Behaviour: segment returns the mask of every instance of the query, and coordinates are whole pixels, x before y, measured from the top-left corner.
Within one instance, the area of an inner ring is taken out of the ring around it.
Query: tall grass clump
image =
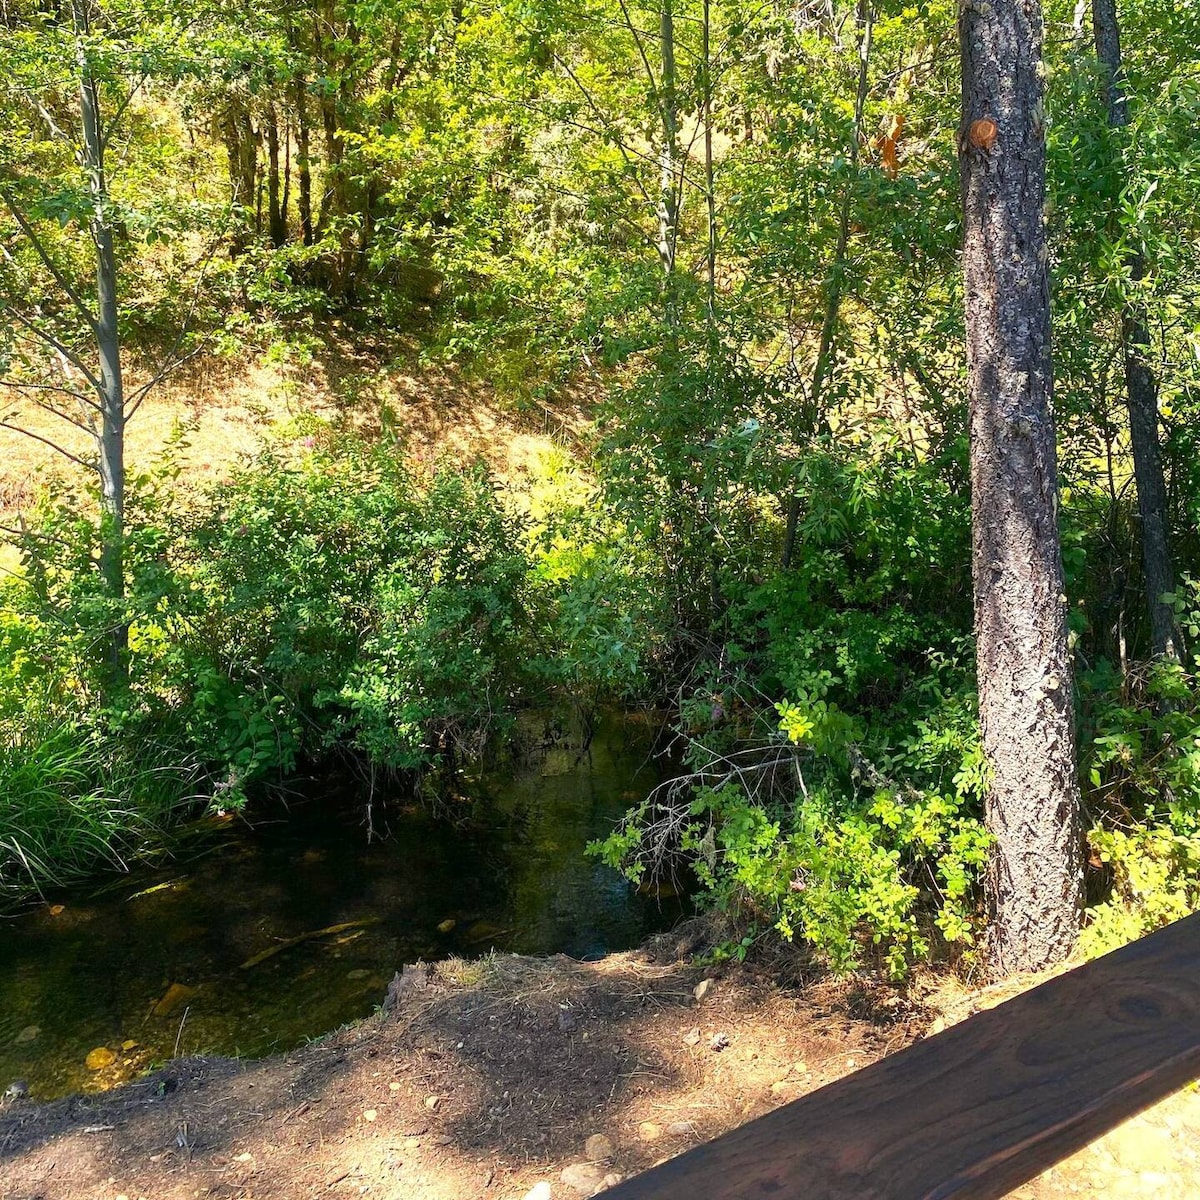
[[[125,869],[130,861],[143,858],[167,843],[169,830],[195,803],[195,774],[188,767],[163,761],[161,748],[145,743],[135,748],[112,745],[67,724],[36,724],[18,727],[9,719],[0,728],[0,902],[10,902],[75,882],[105,868]]]

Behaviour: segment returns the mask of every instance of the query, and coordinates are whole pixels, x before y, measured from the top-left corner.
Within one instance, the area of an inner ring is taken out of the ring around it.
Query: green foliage
[[[194,806],[193,788],[197,774],[174,757],[174,750],[141,739],[135,746],[97,737],[68,725],[23,714],[19,720],[9,715],[0,722],[0,901],[19,899],[28,893],[72,883],[102,867],[117,867],[160,848],[171,827]]]
[[[1167,823],[1153,825],[1137,824],[1127,830],[1096,827],[1088,835],[1092,867],[1110,874],[1108,898],[1089,910],[1089,921],[1080,938],[1080,952],[1089,957],[1104,954],[1200,909],[1200,837],[1178,833]]]
[[[1081,678],[1088,728],[1082,758],[1090,790],[1086,798],[1095,823],[1088,836],[1093,876],[1098,888],[1098,901],[1091,909],[1080,947],[1088,954],[1100,954],[1200,908],[1200,677],[1180,664],[1163,662],[1146,665],[1124,680],[1104,661]],[[1200,605],[1195,581],[1187,579],[1174,598],[1180,624],[1190,638],[1200,626]]]
[[[758,929],[774,928],[782,938],[806,942],[830,967],[843,972],[871,962],[900,977],[914,959],[930,954],[935,936],[970,955],[981,928],[977,886],[990,844],[981,819],[986,779],[968,678],[959,661],[945,659],[932,661],[916,719],[899,711],[856,720],[827,699],[822,688],[778,705],[780,727],[795,750],[783,756],[778,742],[748,758],[746,750],[704,757],[688,800],[649,801],[628,814],[621,828],[592,850],[636,880],[682,856],[696,873],[707,903]],[[764,792],[753,764],[764,757],[781,778]],[[800,780],[798,793],[781,780]]]
[[[544,651],[537,665],[551,685],[564,690],[590,714],[602,699],[637,700],[649,687],[651,667],[667,624],[655,587],[657,571],[647,543],[603,505],[597,486],[564,456],[554,454],[534,480],[529,495],[529,540],[534,583],[545,622]]]
[[[212,488],[186,490],[177,449],[129,483],[125,597],[101,585],[95,503],[76,485],[50,481],[19,543],[23,564],[0,604],[0,713],[13,770],[49,779],[47,795],[101,797],[87,812],[133,813],[99,762],[137,763],[139,745],[202,764],[210,796],[227,805],[304,760],[344,752],[411,775],[481,752],[519,704],[566,696],[586,717],[609,697],[668,701],[689,741],[687,784],[638,808],[603,851],[633,876],[686,858],[709,902],[741,915],[752,931],[730,951],[741,955],[770,930],[809,944],[840,970],[875,957],[888,969],[978,939],[984,773],[974,716],[954,23],[950,0],[874,4],[868,55],[861,5],[675,5],[674,79],[668,96],[660,7],[637,2],[334,0],[310,10],[117,2],[86,36],[19,0],[0,32],[8,124],[0,133],[0,193],[38,232],[43,257],[11,214],[0,218],[0,374],[19,388],[50,386],[73,421],[80,347],[94,290],[88,181],[73,153],[80,62],[88,64],[110,116],[111,213],[121,269],[122,331],[148,377],[185,323],[233,356],[252,345],[301,369],[369,334],[384,358],[416,330],[420,356],[469,364],[503,395],[543,402],[568,377],[600,397],[587,469],[564,456],[504,496],[481,467],[416,476],[390,441],[372,447],[303,420]],[[1064,550],[1082,711],[1081,754],[1101,895],[1088,945],[1104,945],[1191,906],[1200,763],[1200,699],[1192,662],[1148,669],[1124,390],[1124,317],[1131,305],[1145,318],[1164,422],[1171,530],[1180,575],[1196,574],[1200,540],[1200,315],[1194,277],[1197,245],[1197,6],[1136,0],[1122,6],[1131,125],[1109,129],[1101,73],[1072,1],[1051,0],[1046,108],[1056,399],[1064,490]],[[98,648],[121,626],[130,630],[129,686],[113,694]],[[1184,580],[1175,599],[1190,643],[1200,638],[1195,585]],[[75,283],[83,305],[64,304],[56,274]]]

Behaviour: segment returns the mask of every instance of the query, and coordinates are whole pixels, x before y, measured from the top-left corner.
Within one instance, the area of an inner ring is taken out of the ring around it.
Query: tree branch
[[[14,306],[9,305],[7,311],[13,319],[35,337],[41,340],[84,376],[92,387],[99,393],[101,389],[100,382],[76,353],[54,335],[20,312]],[[94,404],[89,399],[88,404]]]
[[[93,332],[97,332],[97,322],[90,309],[54,262],[34,228],[13,200],[7,189],[0,187],[0,197],[31,244],[37,255],[68,299],[83,318]],[[5,257],[12,259],[6,252]]]
[[[69,460],[84,468],[98,473],[98,466],[73,453],[49,438],[4,419],[0,419],[0,428],[7,429],[44,444]]]

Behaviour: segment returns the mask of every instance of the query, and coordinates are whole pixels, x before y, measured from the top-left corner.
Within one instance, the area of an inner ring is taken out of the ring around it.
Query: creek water
[[[628,806],[643,797],[658,778],[650,729],[630,717],[606,716],[586,756],[567,744],[550,747],[514,773],[470,780],[450,822],[417,804],[373,803],[377,830],[386,822],[386,835],[367,840],[361,795],[309,797],[274,819],[213,821],[200,855],[124,876],[99,894],[47,897],[47,903],[0,921],[0,1088],[20,1077],[38,1099],[107,1088],[177,1054],[214,1053],[257,1056],[292,1047],[370,1013],[382,1002],[389,978],[403,963],[498,950],[591,958],[632,946],[680,917],[681,901],[637,894],[617,873],[583,854],[587,841],[604,836]]]

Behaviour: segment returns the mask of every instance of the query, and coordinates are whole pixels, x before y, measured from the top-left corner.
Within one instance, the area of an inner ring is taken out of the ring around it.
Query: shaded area
[[[353,792],[296,809],[288,819],[223,830],[224,845],[194,862],[127,878],[108,894],[39,908],[7,923],[0,934],[0,1086],[24,1077],[36,1098],[111,1086],[177,1054],[261,1055],[293,1046],[373,1012],[397,963],[502,950],[595,957],[639,943],[650,931],[677,920],[681,906],[638,896],[617,874],[583,855],[587,840],[604,835],[627,805],[655,782],[648,727],[611,716],[604,724],[588,758],[567,744],[555,745],[512,776],[474,780],[453,821],[437,820],[419,805],[394,803],[387,808],[387,838],[367,841]]]
[[[191,1059],[111,1093],[42,1106],[16,1105],[0,1118],[0,1168],[10,1195],[52,1194],[62,1200],[108,1192],[169,1198],[196,1195],[289,1197],[375,1193],[433,1200],[490,1195],[520,1195],[540,1177],[555,1180],[555,1196],[572,1194],[556,1182],[562,1167],[580,1161],[587,1136],[604,1132],[614,1148],[607,1168],[628,1175],[909,1041],[915,1028],[909,1018],[882,1024],[852,1015],[860,1003],[844,985],[822,984],[800,994],[787,994],[742,968],[715,982],[699,1003],[693,991],[702,974],[682,957],[696,942],[686,933],[660,937],[654,953],[621,953],[598,963],[506,956],[439,964],[400,994],[392,1010],[291,1054],[252,1063]],[[166,1096],[157,1095],[166,1078],[177,1084]]]

